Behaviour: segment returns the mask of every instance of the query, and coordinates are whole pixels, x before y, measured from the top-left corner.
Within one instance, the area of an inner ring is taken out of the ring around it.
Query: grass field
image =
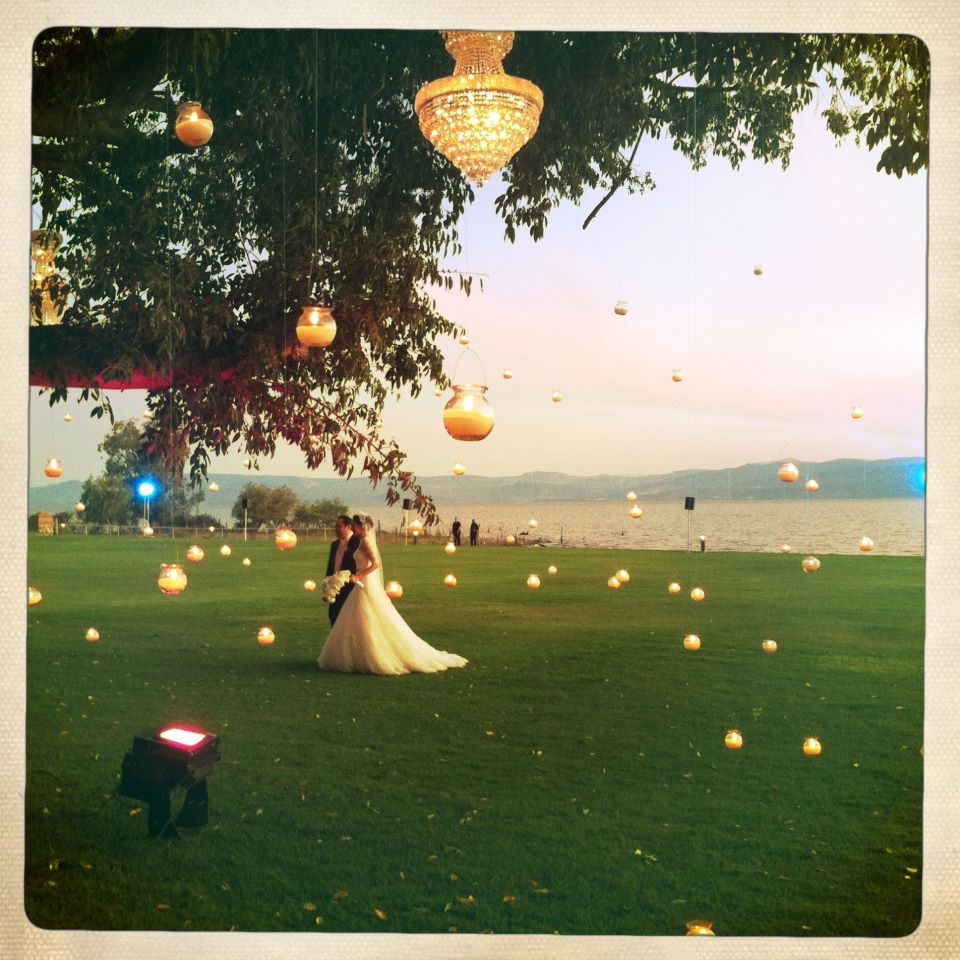
[[[186,565],[190,583],[182,597],[164,597],[155,586],[160,562],[174,559],[174,544],[123,538],[30,538],[29,579],[45,600],[29,610],[25,904],[31,921],[46,928],[680,935],[691,918],[711,919],[718,935],[903,936],[920,920],[924,560],[877,556],[825,557],[819,574],[803,574],[798,556],[466,547],[450,558],[438,547],[385,547],[386,574],[404,583],[401,612],[426,641],[470,658],[467,668],[434,675],[383,677],[322,674],[314,664],[328,627],[320,592],[306,593],[302,581],[322,578],[327,545],[309,542],[282,554],[270,542],[236,543],[228,560],[207,540],[205,561]],[[211,815],[208,827],[180,840],[150,839],[139,802],[116,794],[120,764],[134,734],[170,720],[191,722],[220,735],[222,759],[210,779]],[[619,566],[630,570],[631,582],[615,592],[605,582]],[[723,736],[730,726],[743,730],[743,750],[726,750]],[[800,746],[809,734],[821,737],[823,755],[806,758]],[[277,635],[273,647],[258,646],[257,630],[268,623]],[[680,641],[688,631],[702,634],[702,649],[687,652]],[[704,603],[688,598],[695,582],[707,591]],[[760,652],[766,637],[779,641],[777,654]],[[541,590],[524,586],[531,571],[542,576]],[[99,643],[84,641],[87,626],[100,630]],[[450,570],[459,577],[456,589],[441,585]],[[674,578],[685,587],[677,597],[665,589]]]

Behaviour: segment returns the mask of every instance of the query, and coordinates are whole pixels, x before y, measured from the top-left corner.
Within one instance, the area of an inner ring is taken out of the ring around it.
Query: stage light
[[[195,728],[178,724],[168,724],[134,737],[132,749],[123,758],[118,793],[148,803],[148,832],[151,836],[178,837],[180,829],[201,827],[208,822],[208,801],[207,778],[220,758],[218,736]]]
[[[153,481],[149,479],[145,479],[138,482],[136,487],[137,495],[142,499],[146,500],[152,498],[158,491],[158,485]]]

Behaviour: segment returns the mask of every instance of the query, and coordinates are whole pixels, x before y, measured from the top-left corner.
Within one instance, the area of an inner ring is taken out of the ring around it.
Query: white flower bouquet
[[[326,578],[323,583],[323,601],[328,604],[332,604],[344,586],[350,581],[352,574],[347,570],[342,570]]]

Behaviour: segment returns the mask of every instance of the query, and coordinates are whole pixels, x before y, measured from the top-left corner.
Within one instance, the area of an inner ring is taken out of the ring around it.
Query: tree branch
[[[581,228],[585,230],[600,210],[620,188],[628,177],[644,131],[641,129],[628,160],[626,161],[623,172],[607,193],[590,213],[585,220]]]

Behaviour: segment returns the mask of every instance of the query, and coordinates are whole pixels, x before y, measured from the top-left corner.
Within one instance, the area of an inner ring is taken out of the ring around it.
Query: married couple
[[[352,574],[350,581],[343,586],[328,610],[332,627],[318,660],[319,669],[342,672],[381,674],[403,674],[415,672],[436,672],[465,665],[467,661],[463,657],[435,649],[415,634],[395,609],[384,588],[381,559],[377,546],[373,519],[368,515],[357,515],[352,517],[340,516],[336,523],[337,538],[331,545],[326,576],[345,570]]]

